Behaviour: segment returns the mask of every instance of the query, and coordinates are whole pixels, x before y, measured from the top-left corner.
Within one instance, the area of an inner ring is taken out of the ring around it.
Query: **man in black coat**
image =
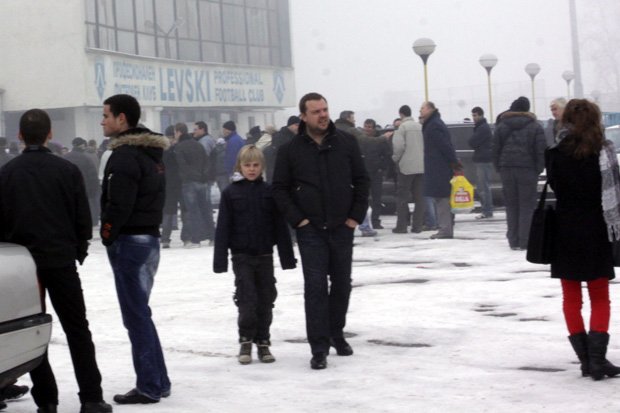
[[[52,137],[50,118],[44,110],[32,109],[21,115],[19,137],[27,145],[22,154],[7,163],[0,171],[0,241],[15,243],[26,247],[34,259],[40,284],[49,295],[51,302],[65,332],[78,384],[82,413],[93,413],[112,412],[112,407],[103,401],[100,375],[95,356],[95,350],[88,324],[82,288],[75,261],[82,264],[87,255],[88,240],[92,238],[92,223],[83,180],[79,169],[68,161],[52,154],[46,145]],[[46,354],[43,362],[30,373],[33,384],[32,395],[40,413],[56,413],[58,403],[58,391],[55,378]]]
[[[301,121],[298,134],[278,150],[273,180],[273,195],[279,208],[291,226],[296,229],[304,276],[304,289],[307,336],[312,351],[311,368],[324,369],[327,365],[326,359],[330,346],[335,347],[338,355],[350,355],[354,352],[343,336],[351,289],[351,274],[354,229],[365,217],[368,204],[369,180],[357,141],[345,132],[337,130],[330,118],[326,99],[318,93],[309,93],[300,100]],[[328,288],[328,275],[331,284]]]
[[[475,219],[483,219],[493,217],[493,202],[491,188],[490,189],[491,176],[493,172],[492,155],[492,131],[484,116],[483,108],[477,107],[472,108],[472,118],[475,124],[473,134],[468,143],[471,148],[475,150],[472,159],[476,167],[477,183],[476,189],[481,199],[482,213]]]
[[[499,121],[495,129],[493,143],[493,163],[501,178],[505,204],[506,204],[507,236],[510,248],[515,250],[527,248],[532,215],[537,199],[537,187],[538,177],[544,168],[544,152],[547,145],[543,128],[536,122],[536,115],[529,112],[530,102],[526,97],[520,97],[511,104],[510,109],[499,116]]]
[[[114,273],[116,288],[124,325],[128,331],[132,347],[133,362],[137,377],[135,388],[124,394],[114,395],[114,401],[120,404],[142,404],[159,402],[160,398],[169,396],[171,387],[160,343],[149,305],[149,299],[160,257],[159,229],[162,219],[165,196],[165,168],[163,162],[163,152],[169,145],[167,138],[142,127],[137,127],[141,112],[139,103],[132,96],[121,94],[109,97],[104,102],[102,126],[104,136],[110,137],[112,153],[106,165],[102,188],[101,240],[107,248],[108,257]]]
[[[208,157],[202,145],[189,134],[186,124],[178,122],[175,126],[175,136],[178,140],[175,151],[179,174],[182,185],[181,192],[184,210],[182,218],[183,222],[181,237],[185,248],[194,248],[199,247],[202,240],[212,241],[214,237],[214,222],[211,204],[208,200],[208,186],[207,182],[208,168]]]

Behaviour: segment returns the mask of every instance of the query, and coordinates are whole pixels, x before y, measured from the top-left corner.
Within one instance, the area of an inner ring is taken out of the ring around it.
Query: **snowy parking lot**
[[[527,263],[524,251],[511,251],[505,238],[505,215],[499,211],[492,220],[476,221],[473,214],[456,216],[455,239],[429,240],[430,232],[418,234],[392,234],[395,217],[384,217],[384,227],[375,238],[355,237],[353,288],[346,332],[355,353],[352,357],[339,357],[332,351],[326,371],[310,370],[310,349],[306,342],[303,303],[303,280],[300,265],[294,271],[281,271],[276,257],[277,298],[272,329],[272,349],[277,361],[271,365],[256,361],[244,367],[237,362],[236,308],[233,303],[233,275],[212,273],[212,247],[185,250],[174,231],[172,248],[163,251],[151,303],[173,385],[172,396],[153,406],[114,406],[114,412],[517,412],[620,411],[620,380],[608,379],[598,382],[580,376],[579,366],[568,342],[561,309],[560,281],[549,278],[548,267]],[[80,270],[107,401],[133,387],[134,379],[129,342],[121,321],[111,270],[101,243],[94,241],[85,264]],[[59,412],[78,412],[77,390],[64,334],[55,320],[49,353],[60,387]],[[612,313],[608,359],[620,365],[620,321],[617,285],[611,285]],[[33,412],[35,407],[30,395],[8,405],[7,413]],[[29,384],[27,376],[19,382]]]

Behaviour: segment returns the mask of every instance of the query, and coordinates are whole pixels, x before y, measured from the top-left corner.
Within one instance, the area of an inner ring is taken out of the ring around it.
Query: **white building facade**
[[[67,146],[75,136],[101,141],[101,116],[103,99],[114,94],[126,93],[137,97],[143,109],[142,123],[156,131],[162,131],[169,125],[180,122],[206,121],[212,135],[218,136],[223,123],[229,119],[237,122],[239,133],[243,135],[251,127],[273,124],[275,112],[296,104],[291,52],[288,0],[66,0],[62,2],[42,2],[38,0],[3,0],[0,4],[0,14],[9,17],[0,28],[0,49],[3,63],[0,69],[0,135],[12,140],[17,136],[19,116],[27,109],[35,107],[47,110],[52,116],[54,140]]]

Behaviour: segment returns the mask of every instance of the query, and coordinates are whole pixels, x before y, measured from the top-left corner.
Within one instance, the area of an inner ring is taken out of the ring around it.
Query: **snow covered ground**
[[[326,371],[311,371],[309,346],[305,342],[302,268],[290,271],[276,270],[279,291],[272,329],[272,349],[277,361],[271,365],[255,361],[245,367],[237,363],[236,308],[232,302],[233,275],[212,273],[212,247],[184,250],[178,240],[170,250],[164,250],[152,297],[152,307],[173,384],[171,397],[153,406],[114,406],[114,412],[503,412],[555,412],[620,410],[620,378],[595,382],[581,375],[569,342],[561,311],[561,293],[558,280],[549,279],[548,267],[527,263],[524,251],[510,251],[505,238],[505,216],[500,211],[492,220],[476,221],[473,214],[458,216],[454,240],[429,240],[430,231],[420,234],[392,234],[395,217],[384,217],[385,228],[375,238],[356,237],[353,274],[354,286],[346,331],[355,353],[352,357],[339,357],[332,351]],[[133,387],[134,377],[128,339],[121,322],[111,271],[102,245],[95,240],[85,264],[80,270],[107,401]],[[79,406],[75,381],[64,334],[56,321],[49,352],[61,390],[59,412],[78,412]],[[620,317],[618,313],[618,286],[611,286],[612,305],[611,342],[607,358],[620,364]],[[9,404],[7,412],[32,412],[36,409],[30,395]],[[30,384],[25,376],[20,382]]]

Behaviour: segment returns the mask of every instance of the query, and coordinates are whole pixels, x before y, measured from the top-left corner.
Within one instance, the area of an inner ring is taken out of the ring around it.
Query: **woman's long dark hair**
[[[562,141],[565,150],[578,160],[600,152],[604,141],[604,132],[601,113],[599,107],[594,103],[585,99],[572,99],[567,103],[562,116],[562,124],[568,127],[568,138]]]

